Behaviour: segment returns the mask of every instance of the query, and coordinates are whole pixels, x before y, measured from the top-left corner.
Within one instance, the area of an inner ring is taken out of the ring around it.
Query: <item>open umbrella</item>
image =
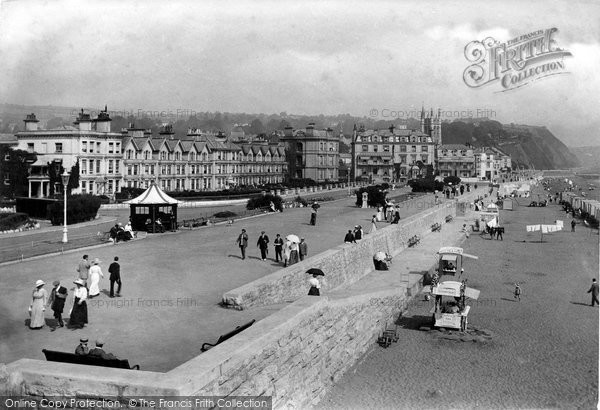
[[[286,240],[290,242],[296,243],[300,243],[300,239],[297,235],[291,234],[289,235],[287,235]]]
[[[305,272],[312,275],[316,275],[325,276],[322,270],[317,268],[312,268],[308,270]]]
[[[374,259],[378,261],[382,261],[386,260],[386,253],[381,251],[379,251],[374,255]]]

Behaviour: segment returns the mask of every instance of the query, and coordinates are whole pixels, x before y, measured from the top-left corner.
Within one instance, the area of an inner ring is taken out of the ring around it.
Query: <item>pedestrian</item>
[[[236,241],[239,247],[241,252],[242,260],[246,259],[245,258],[245,254],[246,248],[248,244],[248,236],[245,229],[242,229],[241,232]]]
[[[265,231],[262,231],[257,241],[257,247],[259,247],[261,254],[261,259],[266,262],[266,259],[268,252],[269,237],[265,234]]]
[[[377,220],[376,215],[373,215],[371,221],[371,229],[369,233],[373,233],[376,232],[377,228],[376,222]]]
[[[398,224],[399,220],[400,220],[400,216],[399,207],[396,207],[396,210],[395,210],[393,219],[391,223],[394,224]]]
[[[35,288],[32,294],[32,302],[29,307],[29,310],[31,318],[29,326],[32,329],[41,329],[45,324],[45,307],[47,303],[48,296],[47,292],[43,287],[45,284],[45,282],[41,280],[37,280],[35,284]]]
[[[598,304],[600,305],[598,297],[599,295],[599,285],[595,278],[592,279],[592,284],[590,288],[587,292],[587,293],[591,293],[592,298],[591,305],[592,306],[596,305],[594,304]]]
[[[83,281],[80,279],[78,279],[73,282],[76,286],[73,295],[73,305],[71,309],[69,323],[69,328],[83,328],[88,322],[87,302],[86,302],[88,291],[83,285]]]
[[[288,265],[292,265],[299,262],[299,248],[298,243],[294,242],[291,242],[290,249],[290,253]]]
[[[88,354],[89,356],[98,357],[105,360],[113,360],[117,359],[117,357],[110,353],[105,352],[103,348],[104,343],[103,340],[99,339],[95,342],[96,347],[95,348],[90,350]]]
[[[298,246],[299,248],[299,255],[300,261],[304,260],[304,257],[307,256],[308,251],[307,244],[305,241],[305,238],[302,237],[300,242]]]
[[[281,234],[276,234],[276,237],[274,241],[275,252],[275,256],[276,262],[283,261],[282,251],[283,247],[283,240],[280,235]]]
[[[65,327],[62,319],[62,314],[64,309],[64,305],[67,297],[68,292],[66,287],[60,285],[60,282],[57,280],[52,283],[54,287],[52,290],[48,302],[48,306],[53,310],[55,318],[59,327]]]
[[[348,230],[347,234],[345,235],[344,242],[347,243],[356,243],[355,237],[353,233],[352,234],[352,230]]]
[[[85,287],[88,288],[87,279],[88,281],[89,270],[91,266],[91,265],[88,259],[88,255],[83,255],[82,260],[79,262],[77,270],[79,279],[83,281]]]
[[[311,209],[310,225],[316,226],[317,209],[313,206]]]
[[[518,300],[520,303],[521,298],[520,297],[521,293],[521,289],[519,284],[517,283],[515,283],[514,296],[514,298]]]
[[[461,232],[465,234],[466,238],[469,238],[469,231],[466,224],[463,224],[461,231]]]
[[[99,265],[101,262],[99,258],[95,258],[92,262],[92,265],[89,272],[90,281],[89,294],[90,299],[99,295],[100,292],[99,287],[100,278],[103,278],[104,276],[100,266]]]
[[[503,240],[503,236],[504,228],[502,227],[496,227],[496,240],[499,240],[497,239]]]
[[[114,296],[114,285],[116,282],[118,286],[116,294],[119,298],[120,296],[122,283],[121,281],[120,270],[119,257],[115,256],[113,262],[109,265],[108,271],[110,274],[109,281],[110,279],[110,291],[109,295],[112,299]]]
[[[464,185],[460,185],[460,195],[463,195],[464,193],[465,188]]]
[[[80,344],[76,347],[75,352],[76,355],[86,355],[89,353],[88,340],[87,338],[80,338]]]
[[[571,232],[575,232],[575,227],[577,223],[576,222],[573,218],[571,221]]]
[[[283,250],[284,256],[284,267],[287,267],[289,263],[291,265],[290,261],[292,248],[292,242],[286,240]]]
[[[320,296],[320,283],[318,279],[316,274],[313,274],[312,278],[309,279],[310,288],[308,294],[308,295],[315,296]]]
[[[356,225],[353,232],[355,241],[358,242],[361,240],[362,240],[363,234],[362,228],[360,225]]]

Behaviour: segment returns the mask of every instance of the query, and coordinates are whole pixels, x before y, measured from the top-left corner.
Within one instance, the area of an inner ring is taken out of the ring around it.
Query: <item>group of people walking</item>
[[[288,266],[303,260],[308,254],[308,246],[304,238],[289,240],[289,237],[296,235],[290,235],[284,240],[278,232],[273,242],[275,257],[275,262],[282,262],[284,266]],[[269,251],[270,240],[265,231],[261,231],[256,244],[260,251],[260,259],[266,262]],[[246,260],[246,250],[249,241],[249,237],[246,229],[242,229],[236,240],[236,244],[240,250],[242,260]]]
[[[72,303],[69,315],[68,328],[83,328],[88,322],[87,300],[99,296],[100,292],[100,279],[104,277],[100,264],[100,259],[96,258],[90,262],[87,254],[83,256],[77,267],[78,278],[73,281],[74,285],[72,299]],[[63,314],[65,305],[68,295],[68,289],[57,280],[53,281],[53,287],[49,296],[44,287],[46,283],[42,280],[37,280],[32,295],[32,301],[29,307],[30,321],[29,328],[34,329],[41,329],[45,324],[45,313],[46,307],[51,307],[56,323],[55,327],[64,327]],[[110,298],[114,297],[114,284],[118,285],[116,296],[120,296],[121,288],[121,282],[119,258],[115,257],[108,270],[110,274]]]

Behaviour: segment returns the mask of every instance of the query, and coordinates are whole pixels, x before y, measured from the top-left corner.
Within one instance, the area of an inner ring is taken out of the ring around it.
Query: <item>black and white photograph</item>
[[[600,153],[600,3],[591,0],[383,1],[0,0],[0,409],[350,409],[595,409],[599,407]]]

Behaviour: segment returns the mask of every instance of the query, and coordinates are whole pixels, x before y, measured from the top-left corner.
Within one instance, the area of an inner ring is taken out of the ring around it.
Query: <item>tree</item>
[[[69,193],[73,190],[77,189],[79,187],[80,169],[78,159],[73,166],[71,168],[69,181],[67,186],[68,190],[68,194]]]
[[[64,169],[60,163],[56,162],[47,162],[48,169],[49,185],[49,196],[53,196],[56,192],[55,191],[55,187],[57,184],[62,186],[62,179],[60,175],[64,173]]]
[[[28,170],[29,164],[35,162],[37,158],[35,154],[31,154],[26,151],[13,149],[7,146],[0,145],[0,175],[2,175],[2,179],[0,179],[0,195],[9,198],[13,198],[28,195],[28,178],[29,174]]]
[[[257,135],[261,134],[265,132],[265,128],[261,121],[259,119],[255,119],[251,122],[250,127],[250,133],[253,134]]]
[[[449,185],[451,185],[450,184],[455,186],[459,184],[461,181],[461,179],[459,177],[450,175],[452,176],[448,176],[443,179],[444,184]]]

